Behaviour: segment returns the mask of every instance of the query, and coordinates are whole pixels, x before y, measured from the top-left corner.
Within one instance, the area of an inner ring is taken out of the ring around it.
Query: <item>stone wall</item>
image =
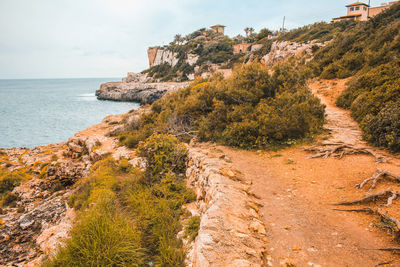
[[[188,208],[193,215],[199,215],[201,219],[199,232],[188,254],[186,265],[196,267],[219,266],[264,266],[268,263],[266,251],[266,229],[262,221],[259,211],[261,204],[250,190],[250,186],[244,180],[241,174],[231,166],[230,161],[224,156],[213,155],[209,149],[204,150],[192,145],[189,149],[189,161],[186,175],[190,186],[194,189],[197,195],[197,202]]]
[[[243,43],[241,44],[237,44],[233,46],[234,54],[245,53],[249,52],[249,47],[253,46],[252,45],[252,44],[247,43]]]

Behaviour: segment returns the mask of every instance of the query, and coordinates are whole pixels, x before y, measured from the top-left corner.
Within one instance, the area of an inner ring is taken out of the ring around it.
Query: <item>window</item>
[[[360,7],[356,7],[356,10],[360,10]]]
[[[354,7],[352,7],[351,6],[350,11],[354,11]]]
[[[366,7],[363,8],[365,12],[367,9]]]

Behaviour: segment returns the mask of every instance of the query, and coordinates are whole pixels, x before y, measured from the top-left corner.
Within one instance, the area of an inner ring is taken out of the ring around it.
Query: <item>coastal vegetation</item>
[[[10,192],[15,188],[15,187],[19,185],[23,182],[28,180],[32,177],[31,176],[25,169],[21,169],[16,171],[11,172],[9,171],[5,168],[0,168],[0,207],[3,206],[7,206],[13,204],[18,198],[18,196]]]
[[[218,64],[220,68],[232,68],[238,63],[249,62],[249,56],[242,53],[233,54],[233,45],[241,43],[261,44],[258,50],[251,52],[252,60],[256,62],[270,52],[273,42],[286,41],[306,43],[313,41],[326,44],[322,47],[312,47],[313,57],[299,69],[294,69],[290,71],[307,73],[307,78],[338,79],[352,77],[347,88],[337,100],[338,106],[351,110],[354,118],[360,125],[366,140],[375,145],[388,148],[394,152],[400,152],[400,130],[397,123],[397,116],[400,103],[399,83],[400,65],[400,54],[399,39],[400,23],[398,19],[400,12],[400,4],[396,4],[386,11],[366,22],[344,21],[333,23],[320,22],[295,29],[279,35],[276,39],[271,39],[272,32],[265,28],[255,34],[253,28],[246,28],[246,35],[230,38],[206,29],[201,29],[184,37],[180,37],[164,48],[178,53],[179,61],[175,67],[165,64],[156,66],[146,71],[153,77],[159,78],[163,81],[172,80],[185,80],[196,67],[198,73],[207,72],[212,64]],[[206,103],[202,120],[199,114],[188,114],[184,126],[190,128],[189,132],[205,140],[217,141],[225,144],[248,148],[265,147],[272,143],[277,143],[299,138],[299,134],[285,136],[284,132],[294,132],[288,129],[279,129],[278,132],[266,134],[264,129],[260,134],[256,129],[263,123],[250,116],[251,119],[243,121],[238,115],[234,120],[228,110],[221,110],[232,104],[221,98],[221,94],[211,97],[215,103]],[[225,91],[225,96],[229,95],[235,85],[231,84],[234,79],[224,80],[220,78],[213,78],[205,84],[194,84],[198,91],[206,91],[213,87],[218,92]],[[150,134],[152,126],[146,130],[141,130],[129,136],[126,145],[133,147]],[[192,67],[185,61],[189,53],[200,57]],[[203,93],[187,89],[191,99],[206,97]],[[264,110],[261,103],[246,103],[248,108],[260,104],[259,114],[255,117],[260,118]],[[244,102],[234,108],[237,114],[246,110]],[[171,108],[171,115],[176,116],[179,104]],[[300,129],[303,133],[316,131],[314,126],[309,129]],[[228,116],[216,120],[216,113]],[[175,94],[182,101],[186,101],[186,96]],[[157,103],[153,109],[165,104]],[[279,105],[279,96],[274,104]],[[255,135],[259,136],[258,140],[254,140]],[[212,120],[218,122],[212,126]],[[214,112],[210,112],[214,108],[218,109]],[[143,128],[148,124],[142,123]],[[152,120],[151,124],[158,124]],[[260,96],[260,100],[266,96]]]
[[[344,78],[353,76],[348,87],[337,100],[337,106],[352,110],[352,115],[362,128],[365,139],[375,145],[389,148],[394,152],[400,152],[400,126],[398,118],[400,107],[400,48],[399,44],[400,22],[398,18],[400,13],[400,4],[396,5],[365,23],[350,24],[346,27],[346,31],[341,32],[331,43],[318,51],[310,65],[315,75],[325,79]]]
[[[187,189],[183,179],[185,170],[186,150],[174,136],[161,134],[151,136],[138,148],[138,152],[147,162],[146,170],[142,171],[128,166],[126,160],[122,159],[118,162],[111,158],[107,158],[95,164],[89,177],[79,182],[77,191],[69,200],[69,205],[77,209],[79,219],[72,232],[72,236],[65,246],[60,248],[56,256],[48,261],[47,266],[142,266],[151,263],[155,266],[182,266],[185,254],[181,240],[176,237],[181,228],[180,220],[184,213],[182,205],[194,201],[195,197],[194,193]]]
[[[219,75],[207,80],[198,80],[187,88],[169,95],[153,104],[151,113],[143,116],[131,132],[121,134],[120,141],[129,147],[134,147],[139,141],[140,137],[145,138],[151,134],[152,130],[160,133],[171,133],[186,141],[196,136],[203,141],[213,141],[223,144],[247,149],[266,148],[289,145],[320,132],[324,119],[324,109],[319,100],[308,91],[305,85],[307,74],[288,64],[282,64],[276,67],[273,74],[269,74],[268,69],[257,63],[236,68],[231,78],[225,79]]]
[[[238,61],[238,59],[233,53],[233,40],[226,36],[213,32],[215,31],[204,29],[200,29],[178,40],[184,40],[184,42],[176,40],[167,46],[162,47],[162,49],[171,51],[177,55],[177,64],[173,67],[167,63],[154,66],[147,70],[143,71],[143,73],[147,73],[149,76],[162,81],[168,81],[173,80],[184,81],[188,80],[188,75],[193,73],[196,67],[201,68],[201,72],[209,71],[210,64],[220,64],[224,65],[231,64]],[[191,65],[186,62],[189,53],[198,57],[198,58],[195,64]]]

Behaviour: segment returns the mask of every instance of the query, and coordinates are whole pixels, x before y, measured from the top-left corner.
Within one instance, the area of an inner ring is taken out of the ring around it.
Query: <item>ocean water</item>
[[[35,79],[13,80],[0,80],[0,147],[4,148],[17,147],[33,147],[57,142],[66,141],[77,132],[102,121],[105,116],[113,114],[120,114],[139,107],[138,103],[103,101],[96,100],[95,91],[99,88],[101,83],[110,81],[121,80],[118,78],[89,78],[87,79]]]

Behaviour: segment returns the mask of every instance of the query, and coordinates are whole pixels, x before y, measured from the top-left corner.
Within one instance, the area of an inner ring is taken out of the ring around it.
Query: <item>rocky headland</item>
[[[160,98],[165,94],[186,87],[190,83],[186,82],[181,83],[175,82],[153,82],[152,83],[153,79],[149,78],[144,74],[128,73],[128,76],[120,82],[111,82],[105,83],[101,85],[99,90],[96,91],[96,95],[99,100],[125,101],[128,102],[137,102],[143,105],[152,103]]]

